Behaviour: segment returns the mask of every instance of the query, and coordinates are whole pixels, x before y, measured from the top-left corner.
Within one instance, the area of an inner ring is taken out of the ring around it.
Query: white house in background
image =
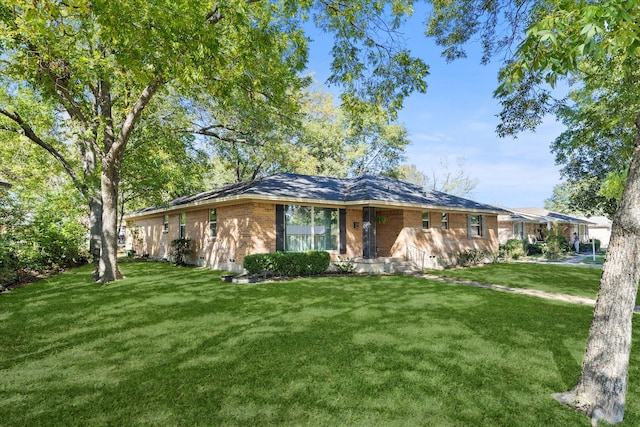
[[[604,216],[593,216],[584,219],[592,223],[589,226],[589,239],[598,239],[601,243],[601,247],[606,248],[609,244],[611,233],[612,221],[608,218]]]
[[[589,229],[591,225],[591,221],[584,219],[574,217],[540,208],[506,208],[512,214],[504,215],[498,215],[498,220],[499,242],[502,244],[511,239],[518,239],[525,240],[531,243],[544,243],[548,235],[553,230],[563,235],[568,242],[573,242],[573,232],[579,236],[580,241],[585,242],[589,239]]]

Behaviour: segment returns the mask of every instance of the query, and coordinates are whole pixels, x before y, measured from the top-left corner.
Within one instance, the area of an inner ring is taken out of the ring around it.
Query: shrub
[[[353,273],[355,269],[355,263],[353,259],[352,258],[344,257],[338,257],[339,261],[333,264],[335,269],[339,273],[347,274],[349,273]]]
[[[509,239],[504,245],[500,245],[500,251],[502,256],[507,259],[512,259],[516,260],[522,257],[526,256],[525,241],[518,239]]]
[[[2,285],[6,285],[14,283],[18,277],[19,261],[16,255],[14,244],[6,235],[0,233],[0,291],[2,291]]]
[[[270,275],[285,276],[306,276],[324,273],[330,265],[330,256],[328,252],[320,251],[309,251],[307,252],[279,252],[264,254],[257,254],[249,255],[244,258],[243,266],[250,274],[255,275],[260,274],[266,276]]]
[[[478,265],[483,262],[484,262],[487,256],[486,252],[480,249],[470,249],[458,254],[457,257],[457,264],[464,266],[471,266]]]
[[[579,248],[581,253],[582,252],[590,252],[593,250],[593,246],[591,242],[591,241],[587,242],[581,242]],[[593,239],[595,240],[595,251],[599,253],[600,249],[601,241],[597,239]]]
[[[543,248],[543,253],[546,258],[551,260],[555,260],[560,258],[564,254],[572,250],[571,244],[569,244],[564,236],[557,234],[550,234],[546,239],[546,244]]]
[[[543,253],[543,245],[530,243],[526,243],[526,252],[527,256],[536,255],[538,255]]]
[[[187,265],[187,256],[193,252],[190,248],[190,239],[180,238],[181,239],[176,239],[171,242],[172,251],[171,252],[171,256],[173,257],[175,265]]]

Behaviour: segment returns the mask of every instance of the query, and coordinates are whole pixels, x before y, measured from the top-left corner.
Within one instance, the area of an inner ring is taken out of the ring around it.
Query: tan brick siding
[[[404,226],[396,236],[388,254],[383,256],[402,257],[406,256],[407,246],[411,245],[431,256],[435,256],[444,264],[455,263],[456,255],[470,249],[480,249],[492,253],[498,253],[498,240],[497,215],[485,215],[485,237],[468,237],[467,222],[467,214],[449,212],[448,216],[449,222],[449,227],[446,231],[441,229],[441,211],[430,211],[430,226],[426,230],[422,228],[422,211],[410,211],[406,210],[403,214],[403,222]]]
[[[186,211],[186,237],[192,241],[193,254],[189,257],[192,262],[213,268],[236,269],[241,267],[245,256],[249,254],[276,252],[275,219],[275,203],[248,202],[234,205],[217,207],[217,232],[215,238],[209,235],[209,208],[200,208]],[[454,262],[457,254],[471,248],[481,249],[493,253],[498,251],[498,224],[496,215],[485,215],[486,237],[467,238],[467,213],[449,213],[449,230],[441,230],[441,211],[430,211],[430,228],[422,230],[422,210],[380,209],[375,213],[379,217],[385,217],[384,221],[376,222],[376,244],[378,257],[405,257],[408,244],[439,258],[444,263]],[[170,214],[168,232],[163,231],[163,214],[128,223],[128,242],[138,254],[148,254],[151,258],[170,259],[170,242],[179,237],[180,212],[174,212]],[[363,255],[362,222],[362,208],[346,209],[346,215],[347,257],[358,258]],[[339,255],[338,251],[332,251],[333,260]],[[137,230],[138,238],[133,240]]]

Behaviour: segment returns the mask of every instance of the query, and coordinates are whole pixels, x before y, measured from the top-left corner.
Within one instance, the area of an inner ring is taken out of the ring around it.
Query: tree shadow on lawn
[[[0,405],[9,423],[128,424],[250,424],[254,425],[291,424],[337,425],[354,424],[453,425],[581,425],[587,419],[553,402],[549,394],[569,388],[577,378],[589,324],[591,308],[405,277],[322,278],[244,285],[208,281],[218,275],[196,269],[157,268],[149,262],[125,273],[127,280],[77,293],[66,305],[54,299],[44,299],[35,316],[46,316],[57,309],[74,312],[69,331],[55,328],[56,318],[33,325],[34,318],[24,318],[28,332],[44,329],[36,339],[24,338],[25,355],[15,355],[5,368],[6,394],[13,397]]]

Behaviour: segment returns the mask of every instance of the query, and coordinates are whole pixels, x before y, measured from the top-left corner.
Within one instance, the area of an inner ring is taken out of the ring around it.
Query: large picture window
[[[285,251],[298,252],[310,250],[338,250],[339,240],[338,213],[338,209],[293,205],[285,205]]]

